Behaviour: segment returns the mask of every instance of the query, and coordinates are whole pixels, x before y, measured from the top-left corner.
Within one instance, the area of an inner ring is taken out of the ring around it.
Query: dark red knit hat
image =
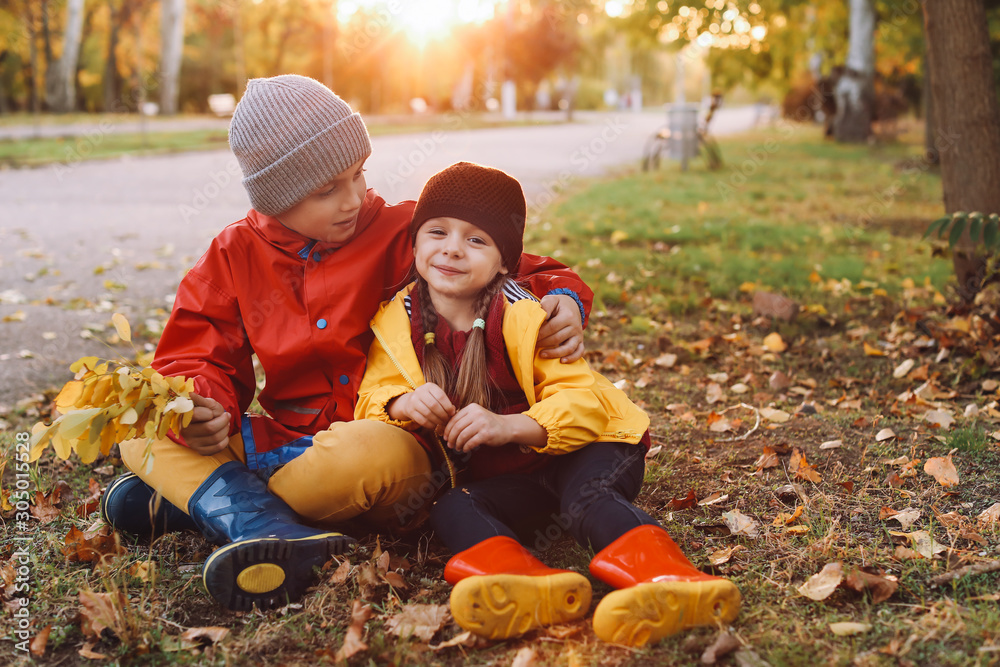
[[[467,162],[459,162],[432,176],[425,185],[417,201],[410,227],[410,234],[412,240],[423,223],[432,218],[449,217],[460,219],[483,229],[497,245],[505,268],[511,273],[516,273],[522,252],[526,215],[526,204],[522,189],[518,181],[501,170]]]

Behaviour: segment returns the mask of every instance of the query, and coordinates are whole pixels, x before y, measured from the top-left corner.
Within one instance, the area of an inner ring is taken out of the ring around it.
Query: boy
[[[119,444],[123,461],[131,471],[110,485],[102,501],[102,515],[113,527],[132,532],[149,531],[150,512],[156,531],[193,527],[221,546],[205,563],[202,581],[221,605],[234,610],[275,607],[299,598],[311,582],[313,569],[354,541],[328,527],[356,516],[382,526],[411,513],[412,498],[419,495],[433,473],[428,457],[412,435],[386,424],[351,420],[371,338],[369,323],[379,304],[404,284],[413,259],[408,230],[413,202],[391,206],[365,184],[364,164],[372,149],[362,118],[322,84],[306,77],[287,75],[250,81],[230,126],[230,144],[239,162],[253,208],[245,219],[226,227],[182,281],[152,365],[163,375],[195,378],[194,415],[190,426],[162,441],[135,440]],[[524,255],[519,267],[551,315],[538,345],[550,356],[573,360],[582,355],[582,322],[592,294],[574,274],[552,260]],[[269,416],[244,414],[256,392],[252,355],[256,354],[268,381],[257,399]],[[151,506],[155,489],[164,499]]]

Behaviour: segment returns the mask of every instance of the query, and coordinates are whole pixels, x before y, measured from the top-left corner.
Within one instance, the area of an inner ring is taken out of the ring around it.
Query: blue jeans
[[[616,442],[596,442],[568,454],[555,456],[543,469],[529,473],[502,475],[452,488],[436,501],[430,511],[431,524],[436,533],[455,554],[489,538],[502,535],[516,539],[529,548],[543,550],[568,532],[583,546],[598,552],[632,529],[642,525],[659,525],[657,521],[630,503],[639,492],[644,474],[645,446]]]

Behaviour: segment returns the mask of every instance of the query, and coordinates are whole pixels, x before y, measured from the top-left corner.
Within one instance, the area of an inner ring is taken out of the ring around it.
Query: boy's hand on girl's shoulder
[[[402,421],[407,420],[412,421],[425,428],[433,430],[446,425],[455,413],[455,408],[445,392],[441,387],[433,383],[425,383],[412,392],[401,395],[390,402],[387,408],[387,413],[391,419]]]
[[[548,316],[540,329],[537,344],[543,358],[560,358],[563,363],[572,363],[583,357],[584,349],[583,327],[580,318],[580,311],[575,300],[569,295],[546,295],[541,300],[540,304]]]
[[[188,426],[182,429],[180,435],[189,448],[198,453],[205,456],[212,455],[228,447],[231,416],[217,400],[191,393],[190,397],[195,406],[193,412],[192,420]]]

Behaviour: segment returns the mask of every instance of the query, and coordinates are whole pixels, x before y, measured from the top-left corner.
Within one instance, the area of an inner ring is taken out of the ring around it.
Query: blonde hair
[[[474,403],[493,411],[499,399],[497,387],[488,370],[486,353],[487,349],[485,328],[473,327],[466,343],[458,368],[454,371],[434,342],[425,336],[424,342],[422,370],[426,381],[439,385],[447,394],[457,410]],[[439,317],[433,306],[426,281],[418,275],[416,279],[421,317],[425,334],[435,332]],[[505,274],[500,273],[481,291],[475,305],[475,317],[486,321],[492,299],[502,290],[508,279]]]

